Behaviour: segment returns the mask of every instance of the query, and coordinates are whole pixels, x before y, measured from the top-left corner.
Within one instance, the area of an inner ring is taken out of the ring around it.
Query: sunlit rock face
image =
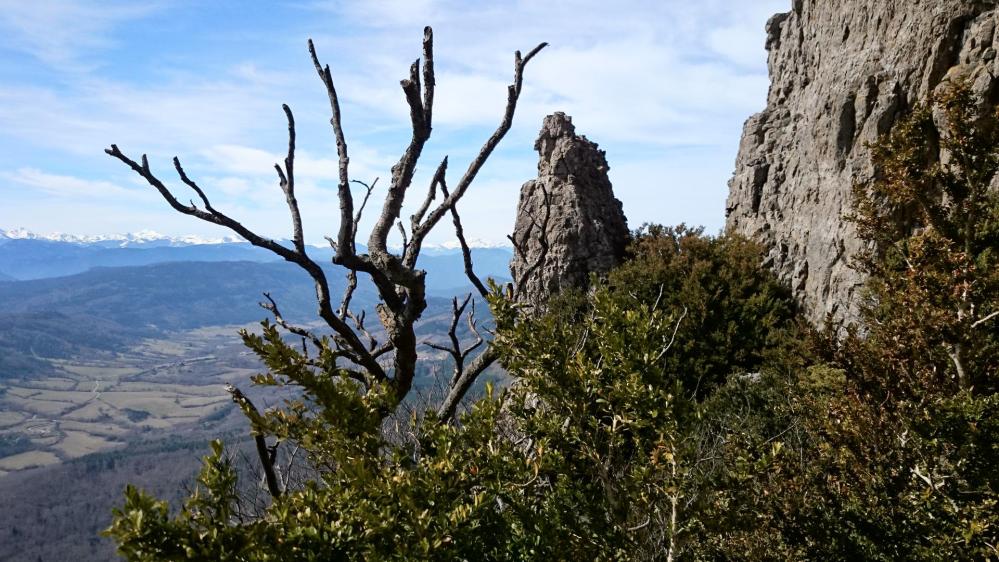
[[[838,322],[855,320],[863,277],[850,267],[851,258],[861,247],[853,226],[842,217],[850,211],[852,185],[870,179],[875,174],[867,144],[888,131],[901,116],[947,82],[962,79],[970,83],[984,105],[994,105],[999,98],[999,69],[996,1],[963,0],[794,0],[791,12],[774,16],[766,25],[771,83],[766,109],[746,121],[727,206],[727,228],[762,241],[768,249],[767,263],[793,288],[812,320],[820,323],[829,313]]]
[[[609,168],[604,151],[584,136],[576,135],[571,118],[560,112],[545,118],[535,148],[539,153],[538,178],[526,182],[521,189],[513,238],[517,248],[509,269],[515,283],[523,281],[519,289],[519,297],[522,302],[541,305],[551,295],[568,288],[586,288],[591,273],[606,273],[622,259],[630,234],[620,201],[615,198],[608,175]]]

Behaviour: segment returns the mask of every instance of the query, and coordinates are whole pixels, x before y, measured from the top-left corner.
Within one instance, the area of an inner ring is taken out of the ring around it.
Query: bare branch
[[[271,239],[263,237],[253,232],[237,221],[212,208],[201,188],[196,188],[206,205],[206,210],[180,204],[166,186],[151,172],[145,154],[140,165],[122,153],[115,144],[105,152],[126,164],[158,190],[167,202],[177,211],[230,229],[255,246],[266,249],[288,261],[294,263],[307,272],[315,283],[320,316],[340,337],[353,352],[358,363],[371,373],[376,379],[384,381],[387,377],[384,370],[370,354],[364,345],[348,325],[336,316],[331,306],[329,284],[324,272],[320,266],[303,253],[290,249]],[[175,166],[184,183],[195,188],[196,184],[188,178],[178,159],[174,158]]]
[[[672,346],[674,344],[677,333],[682,322],[686,316],[688,312],[687,306],[685,306],[681,315],[676,324],[674,328],[673,333],[669,342],[660,352],[656,358],[656,362],[662,359]]]
[[[457,335],[457,325],[466,308],[471,300],[472,295],[469,293],[459,307],[457,297],[453,298],[452,304],[453,312],[452,320],[448,334],[452,344],[454,353],[453,353],[456,363],[456,372],[460,372],[464,358]]]
[[[999,316],[999,309],[973,323],[971,326],[972,329],[974,329],[990,320]]]
[[[477,328],[477,323],[475,317],[475,302],[473,298],[471,302],[471,309],[467,317],[467,321],[470,332],[476,337],[476,341],[462,352],[463,358],[467,358],[468,355],[483,344],[485,340],[479,332]]]
[[[284,490],[289,489],[296,459],[301,448],[301,445],[295,444],[290,454],[288,454],[288,461],[281,483]]]
[[[466,369],[466,360],[469,355],[483,344],[485,340],[478,331],[475,318],[475,303],[470,292],[459,306],[457,296],[452,301],[452,319],[448,332],[450,344],[446,346],[427,341],[425,345],[447,353],[451,356],[454,363],[453,373],[448,389],[448,393],[438,412],[441,419],[448,419],[453,416],[456,408],[479,373],[489,366],[495,358],[491,358],[489,348],[484,352]],[[457,334],[457,326],[464,312],[471,302],[471,308],[467,316],[469,329],[476,339],[469,347],[463,349]]]
[[[445,156],[436,171],[430,184],[427,196],[416,213],[411,218],[411,230],[415,231],[419,225],[428,210],[430,205],[435,199],[438,185],[444,182],[445,177],[448,164],[448,157]],[[408,252],[405,260],[407,265],[411,266]],[[413,263],[415,263],[415,259],[412,259]]]
[[[402,253],[405,254],[408,244],[407,236],[405,228],[401,220],[397,222],[397,226],[402,238]]]
[[[353,180],[351,181],[365,187],[366,191],[362,201],[355,215],[352,219],[351,233],[349,238],[350,250],[351,255],[356,254],[356,236],[360,221],[368,201],[379,180],[377,176],[371,185],[359,180]],[[357,286],[357,274],[356,269],[350,269],[347,275],[348,283],[345,289],[337,315],[342,319],[346,318],[349,311],[349,306],[354,292]],[[337,245],[333,240],[327,237],[327,239],[336,252]]]
[[[173,162],[175,167],[181,180],[198,194],[206,209],[210,213],[215,213],[215,212],[203,190],[193,181],[189,178],[181,165],[178,157],[174,157]],[[144,154],[143,156],[143,165],[146,170],[148,170],[148,163]],[[111,148],[115,148],[113,144]],[[194,206],[192,202],[192,207]]]
[[[360,180],[352,180],[352,183],[356,183],[366,188],[366,191],[361,203],[355,215],[352,220],[352,227],[350,239],[352,246],[351,251],[356,253],[356,236],[360,221],[368,201],[380,178],[376,177],[374,181],[370,185]]]
[[[412,136],[410,143],[396,164],[392,167],[392,177],[380,216],[371,232],[368,243],[368,251],[376,261],[385,262],[390,269],[392,260],[387,251],[387,236],[393,224],[398,220],[406,192],[411,184],[416,165],[425,144],[430,136],[432,127],[431,114],[425,111],[424,103],[420,96],[420,84],[419,59],[411,65],[409,78],[400,82],[410,109]],[[423,70],[427,86],[424,97],[432,102],[433,96],[434,70],[432,66],[433,56],[433,32],[428,26],[425,30],[423,45],[424,56],[432,64],[425,64]]]
[[[517,258],[521,259],[526,261],[526,249],[523,244],[530,239],[530,235],[533,229],[538,225],[532,220],[531,225],[530,223],[522,241],[517,240],[514,234],[507,235],[507,238],[511,243],[514,249],[514,252]]]
[[[947,352],[948,357],[952,360],[957,374],[959,388],[963,390],[970,388],[970,382],[963,365],[962,352],[962,346],[959,344],[955,344],[948,347]]]
[[[432,122],[432,115],[435,87],[435,77],[433,53],[432,45],[433,45],[432,29],[429,25],[424,28],[423,51],[423,57],[424,61],[423,70],[423,108],[427,129],[431,128]]]
[[[453,384],[437,412],[438,418],[445,421],[450,420],[454,417],[457,408],[479,375],[495,362],[499,357],[494,347],[490,345],[466,366],[464,371]]]
[[[281,167],[275,164],[280,180],[280,186],[285,194],[288,207],[292,218],[293,228],[293,243],[297,251],[301,254],[305,254],[304,238],[301,215],[294,191],[294,163],[296,135],[294,118],[291,110],[287,104],[282,106],[288,121],[288,152],[284,161],[286,173],[282,173]]]
[[[341,305],[337,313],[340,318],[346,318],[349,312],[350,301],[357,286],[357,278],[356,271],[350,270],[347,275],[348,282],[343,295]]]
[[[274,462],[276,458],[276,445],[268,447],[265,437],[259,431],[259,425],[263,419],[256,407],[240,390],[227,382],[226,389],[231,395],[233,400],[248,417],[254,427],[253,433],[259,460],[263,469],[268,489],[273,499],[277,499],[282,493],[274,468]]]
[[[309,52],[316,70],[327,91],[331,108],[331,116],[330,123],[333,129],[336,142],[338,158],[338,194],[340,205],[340,226],[337,241],[337,251],[339,256],[346,252],[353,254],[354,248],[352,243],[353,235],[353,199],[350,190],[350,183],[348,170],[349,160],[347,146],[342,127],[341,113],[337,94],[329,66],[322,66],[313,43],[309,38],[308,43]]]
[[[472,259],[471,250],[465,238],[462,224],[457,209],[457,205],[451,206],[451,213],[456,234],[458,240],[461,248],[464,266],[464,270],[467,277],[482,297],[485,298],[490,294],[488,290],[475,273]],[[442,183],[442,189],[445,189]],[[444,196],[447,195],[445,190]]]
[[[445,178],[448,162],[445,157],[436,171],[425,200],[411,219],[410,236],[398,218],[422,151],[431,134],[436,81],[434,63],[432,29],[424,29],[422,58],[412,63],[408,77],[400,82],[410,112],[412,138],[392,170],[391,180],[380,213],[369,236],[367,252],[358,256],[357,239],[360,220],[375,186],[356,181],[367,189],[356,211],[349,172],[349,155],[342,124],[340,103],[330,67],[321,63],[312,40],[307,43],[310,57],[329,99],[338,160],[338,191],[340,222],[336,236],[328,239],[334,252],[333,263],[348,270],[348,283],[339,307],[334,310],[325,270],[307,255],[301,214],[295,191],[296,127],[291,108],[283,106],[288,122],[288,151],[283,163],[274,165],[291,215],[293,248],[261,236],[213,207],[204,190],[187,175],[177,158],[173,162],[182,182],[196,193],[202,206],[181,203],[164,183],[152,173],[145,154],[138,163],[124,155],[114,144],[106,152],[126,164],[156,189],[172,208],[179,212],[229,229],[255,246],[263,248],[305,270],[314,281],[320,316],[332,330],[332,341],[285,321],[270,295],[263,306],[274,314],[276,323],[307,341],[333,348],[338,357],[347,358],[376,380],[390,382],[400,403],[411,388],[418,357],[415,324],[427,306],[425,272],[415,268],[423,240],[446,213],[451,213],[463,252],[466,273],[481,296],[488,292],[474,273],[471,255],[456,206],[492,152],[509,130],[521,91],[524,67],[546,44],[541,44],[523,57],[516,52],[513,83],[509,87],[506,107],[500,125],[486,141],[453,192],[448,192]],[[349,310],[360,272],[369,275],[382,301],[375,307],[385,335],[383,345],[364,326],[365,314]],[[484,342],[475,325],[474,304],[470,295],[462,306],[455,302],[452,332],[456,339],[457,325],[469,302],[473,303],[468,315],[469,328],[477,340],[464,351],[458,342],[452,346],[460,364]],[[488,349],[456,376],[453,391],[459,401],[479,373],[496,359]],[[401,257],[387,251],[387,238],[393,226],[399,226],[404,241]],[[378,358],[393,353],[391,370],[381,365]],[[433,207],[438,187],[443,194],[443,201]]]
[[[368,338],[369,344],[369,351],[374,352],[378,346],[378,341],[366,328],[364,323],[367,314],[362,310],[360,314],[356,315],[352,312],[348,310],[347,313],[347,317],[354,321],[356,329],[360,331],[364,336]]]
[[[501,122],[499,126],[485,143],[476,157],[470,164],[464,175],[458,183],[453,193],[449,196],[436,208],[432,211],[423,225],[413,233],[414,242],[418,247],[422,244],[422,240],[456,202],[462,198],[480,170],[496,147],[510,129],[518,100],[522,90],[523,72],[526,65],[536,54],[546,47],[548,43],[541,43],[529,52],[526,58],[522,58],[519,50],[515,54],[515,64],[514,81],[508,88],[508,96],[506,108]]]
[[[310,331],[304,328],[288,323],[283,317],[275,301],[271,296],[269,292],[264,292],[263,295],[268,301],[259,303],[261,307],[271,312],[274,317],[276,323],[289,332],[311,341],[316,348],[320,350],[324,347],[321,339]]]

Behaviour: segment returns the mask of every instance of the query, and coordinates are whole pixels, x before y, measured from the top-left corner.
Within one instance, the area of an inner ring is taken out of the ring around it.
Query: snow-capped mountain
[[[436,256],[456,254],[460,254],[460,250],[461,246],[459,241],[457,239],[436,244],[424,244],[422,248],[421,255],[428,256]],[[512,245],[507,241],[500,242],[477,239],[473,239],[467,241],[470,248],[476,250],[497,250],[507,252],[512,252]],[[394,250],[398,252],[399,248],[392,248]]]
[[[498,242],[479,239],[473,239],[467,241],[470,248],[491,249],[508,249],[512,247],[508,240]],[[438,249],[445,250],[457,250],[461,248],[460,242],[456,239],[433,246]]]
[[[107,248],[120,247],[175,247],[240,243],[247,243],[241,237],[230,235],[219,238],[209,238],[196,235],[169,236],[150,230],[144,230],[132,233],[117,234],[83,235],[60,233],[39,234],[23,228],[15,228],[7,230],[0,229],[0,244],[7,240],[40,240],[82,245],[90,245]],[[446,254],[460,250],[460,244],[456,239],[438,244],[426,244],[422,247],[427,254]],[[469,240],[469,247],[479,249],[511,249],[508,241],[497,242],[479,239]],[[316,248],[325,249],[329,246],[325,243],[311,245]]]
[[[210,245],[232,243],[244,243],[245,241],[235,236],[227,236],[220,238],[207,238],[195,235],[173,236],[167,236],[151,230],[143,230],[135,233],[96,235],[78,235],[61,233],[37,234],[23,228],[15,228],[8,230],[0,229],[0,244],[5,240],[41,240],[83,245],[92,245],[102,247],[176,247],[198,245]]]
[[[195,236],[167,236],[151,231],[112,235],[86,236],[63,234],[40,235],[22,228],[6,230],[0,229],[0,273],[18,280],[29,280],[72,275],[98,267],[129,267],[171,262],[231,262],[242,261],[259,262],[280,261],[279,257],[266,250],[255,247],[236,237],[210,238]],[[459,244],[455,241],[424,246],[418,266],[429,271],[427,289],[431,292],[450,289],[464,284],[464,266]],[[507,267],[512,251],[503,245],[474,240],[470,244],[473,248],[476,269],[481,275],[499,278],[508,275]],[[329,264],[332,250],[326,245],[310,248],[309,255],[320,263]],[[358,243],[358,252],[366,252],[364,246]],[[288,240],[279,240],[282,244],[291,245]]]

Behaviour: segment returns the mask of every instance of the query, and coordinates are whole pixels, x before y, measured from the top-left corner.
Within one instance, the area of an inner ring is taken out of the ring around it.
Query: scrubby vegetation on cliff
[[[296,445],[302,470],[271,501],[253,502],[221,442],[206,459],[197,489],[180,511],[131,488],[109,531],[129,560],[379,560],[814,559],[819,560],[986,559],[998,557],[999,397],[997,393],[999,286],[999,196],[988,185],[999,164],[994,123],[960,87],[913,115],[874,148],[881,176],[857,189],[854,219],[870,249],[857,265],[870,275],[863,330],[815,330],[800,322],[789,294],[760,264],[760,247],[734,235],[711,237],[687,228],[648,227],[636,234],[628,261],[584,294],[565,293],[549,303],[545,314],[526,316],[496,288],[491,301],[496,323],[495,351],[514,383],[504,390],[492,388],[453,424],[419,413],[385,416],[396,404],[390,388],[374,383],[364,393],[326,357],[308,358],[271,328],[246,342],[268,365],[257,384],[298,386],[301,396],[262,413],[246,406],[254,432]]]

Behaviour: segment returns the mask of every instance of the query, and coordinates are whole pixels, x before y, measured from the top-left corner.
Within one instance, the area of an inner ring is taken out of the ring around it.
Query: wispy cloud
[[[125,22],[149,16],[160,9],[157,3],[149,2],[144,3],[115,1],[94,2],[85,0],[41,0],[37,1],[1,0],[0,6],[0,46],[6,49],[23,52],[50,66],[66,71],[82,63],[95,51],[109,47],[114,43],[113,32],[117,26]]]
[[[140,192],[136,189],[122,187],[114,183],[101,180],[91,180],[65,175],[52,174],[33,168],[22,168],[12,172],[0,172],[0,178],[16,189],[28,188],[37,192],[66,199],[87,199],[92,200],[99,199],[144,198]]]
[[[292,104],[299,126],[299,195],[314,238],[334,228],[336,161],[325,95],[302,47],[307,36],[313,36],[324,60],[331,64],[341,97],[353,178],[367,180],[386,175],[408,140],[408,111],[397,82],[418,55],[423,24],[434,25],[438,82],[434,137],[427,148],[413,189],[422,191],[439,158],[450,152],[453,175],[458,175],[500,119],[513,69],[513,52],[547,40],[551,45],[529,66],[514,128],[461,206],[473,237],[500,241],[509,229],[519,187],[536,169],[531,143],[543,116],[559,109],[573,115],[578,129],[607,150],[617,195],[638,221],[674,218],[665,207],[687,209],[692,221],[721,226],[726,178],[732,167],[742,121],[764,104],[767,85],[762,24],[771,13],[789,8],[789,0],[663,0],[659,2],[587,0],[479,2],[444,0],[329,1],[270,6],[258,14],[241,3],[220,1],[208,26],[190,4],[95,3],[82,0],[0,1],[0,53],[15,54],[0,77],[0,177],[23,192],[72,199],[80,192],[132,191],[134,178],[99,152],[113,141],[134,157],[146,151],[165,179],[174,177],[168,158],[178,154],[230,213],[282,235],[287,218],[272,166],[284,157],[286,138],[281,102]],[[175,217],[151,196],[147,205],[119,220],[167,232],[167,225],[201,233],[200,225]],[[143,30],[155,29],[154,15],[173,26],[193,17],[214,32],[163,44],[147,42]],[[50,204],[52,225],[39,230],[67,230],[57,222],[83,223],[84,218],[59,215],[60,205]],[[12,220],[13,204],[0,210],[0,226]],[[269,37],[266,48],[258,48],[252,37]]]
[[[192,77],[187,80],[179,80],[152,85],[143,85],[89,78],[83,79],[71,88],[57,88],[10,85],[0,87],[0,136],[17,137],[36,146],[82,155],[98,154],[101,149],[114,142],[140,151],[168,153],[193,150],[209,144],[246,140],[252,135],[268,129],[280,135],[284,116],[271,91],[237,78],[215,80]]]

